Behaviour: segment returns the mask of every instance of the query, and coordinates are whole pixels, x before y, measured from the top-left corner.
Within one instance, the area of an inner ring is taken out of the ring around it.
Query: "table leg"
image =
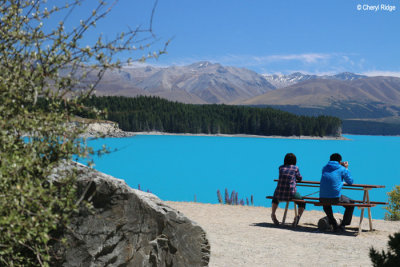
[[[286,205],[283,218],[282,221],[282,225],[284,225],[286,218],[288,208],[289,204],[289,200],[288,202],[287,200]]]
[[[359,234],[361,233],[362,227],[362,222],[364,215],[364,208],[361,208],[360,222],[359,225]],[[368,191],[364,190],[363,201],[363,203],[365,203],[367,194]]]
[[[363,218],[364,208],[361,208],[361,213],[359,225],[358,234],[360,235],[362,231],[362,224]]]
[[[368,215],[369,219],[370,231],[374,230],[373,229],[372,222],[371,209],[372,208],[368,207]],[[369,193],[368,189],[366,192],[367,202],[367,204],[370,204]]]

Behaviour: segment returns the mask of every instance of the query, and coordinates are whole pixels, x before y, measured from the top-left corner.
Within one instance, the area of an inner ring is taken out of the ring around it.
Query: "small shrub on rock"
[[[369,256],[370,256],[373,266],[377,267],[380,266],[392,267],[396,266],[400,266],[400,232],[389,236],[388,247],[388,252],[382,251],[381,253],[377,251],[372,247],[370,250]]]
[[[396,185],[393,189],[393,190],[387,193],[389,197],[389,205],[385,208],[388,212],[385,215],[385,220],[396,221],[400,220],[400,185]]]

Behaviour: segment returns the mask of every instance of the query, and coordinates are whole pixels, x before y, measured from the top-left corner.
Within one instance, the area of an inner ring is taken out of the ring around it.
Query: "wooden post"
[[[372,222],[371,209],[372,208],[368,207],[368,215],[369,219],[370,231],[374,230],[373,229]],[[370,204],[369,193],[369,189],[365,189],[367,190],[364,192],[366,192],[367,204]]]
[[[359,224],[358,235],[360,235],[362,231],[362,224],[363,218],[364,208],[361,208],[361,214],[363,215],[361,215]]]
[[[286,218],[288,208],[289,204],[289,200],[288,202],[287,200],[286,205],[283,218],[282,221],[282,225],[284,225]]]
[[[364,208],[361,208],[361,213],[359,225],[359,229],[358,234],[361,234],[362,228],[362,222],[364,215]],[[365,193],[369,191],[365,190],[364,191],[363,202],[361,203],[365,203],[366,199],[366,194],[368,193]]]

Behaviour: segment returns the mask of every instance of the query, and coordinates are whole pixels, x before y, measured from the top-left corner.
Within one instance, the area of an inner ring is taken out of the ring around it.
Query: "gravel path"
[[[288,211],[286,226],[275,227],[270,217],[271,209],[263,207],[235,206],[215,204],[205,204],[189,202],[166,202],[166,204],[182,212],[189,218],[198,223],[207,233],[211,246],[211,255],[210,266],[249,266],[253,267],[258,266],[372,266],[368,255],[371,245],[380,250],[387,248],[388,235],[400,230],[400,222],[391,222],[380,220],[373,220],[374,232],[365,231],[369,229],[367,217],[363,221],[363,233],[357,237],[359,218],[354,216],[352,224],[345,233],[337,234],[329,232],[318,232],[317,225],[319,218],[324,217],[324,213],[319,211],[305,211],[297,228],[292,228],[291,223],[295,214],[293,210]],[[283,216],[283,209],[279,208],[277,212],[277,217],[280,221]],[[334,214],[338,219],[343,217],[339,214]]]

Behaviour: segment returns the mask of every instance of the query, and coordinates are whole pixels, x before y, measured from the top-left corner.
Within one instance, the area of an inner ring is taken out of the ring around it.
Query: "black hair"
[[[284,161],[284,165],[296,165],[297,160],[295,155],[292,153],[287,153],[285,156]]]
[[[335,153],[330,156],[330,161],[336,161],[340,163],[342,161],[342,157],[339,153]]]

